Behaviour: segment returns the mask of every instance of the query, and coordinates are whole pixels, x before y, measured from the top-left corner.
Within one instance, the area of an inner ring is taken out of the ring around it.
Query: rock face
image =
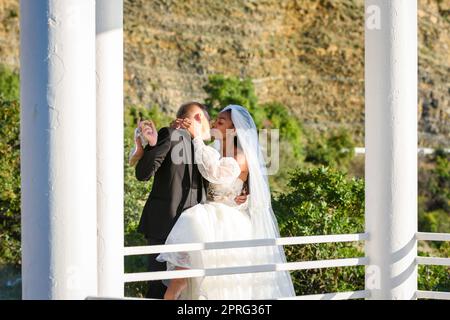
[[[211,73],[253,78],[260,102],[279,101],[291,108],[305,126],[322,131],[339,126],[345,126],[354,133],[361,146],[364,142],[364,0],[174,0],[124,0],[125,51],[125,95],[127,104],[160,105],[166,112],[173,113],[181,103],[190,100],[204,100],[205,94],[202,88]],[[419,145],[428,147],[450,146],[450,122],[449,87],[450,63],[449,47],[450,41],[449,2],[436,0],[419,0],[419,27],[420,31],[419,66],[419,97],[417,113],[419,117]],[[2,63],[18,68],[18,0],[0,0],[0,55]]]

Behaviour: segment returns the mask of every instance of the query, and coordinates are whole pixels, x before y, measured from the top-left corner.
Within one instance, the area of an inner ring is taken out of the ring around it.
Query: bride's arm
[[[231,157],[221,157],[218,151],[210,146],[206,146],[201,137],[197,137],[193,139],[194,149],[194,159],[202,176],[211,183],[217,183],[226,184],[234,182],[239,177],[241,170],[237,161]]]

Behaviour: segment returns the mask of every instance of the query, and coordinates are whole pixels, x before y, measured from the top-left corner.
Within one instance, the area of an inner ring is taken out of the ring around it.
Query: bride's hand
[[[171,127],[175,129],[184,129],[189,130],[190,127],[192,123],[190,119],[186,118],[178,118],[171,123]]]
[[[178,118],[171,123],[171,127],[175,129],[185,129],[191,134],[192,138],[194,138],[201,135],[202,130],[201,129],[201,124],[197,122],[194,119],[194,123],[191,119],[186,118],[182,119],[183,118]]]

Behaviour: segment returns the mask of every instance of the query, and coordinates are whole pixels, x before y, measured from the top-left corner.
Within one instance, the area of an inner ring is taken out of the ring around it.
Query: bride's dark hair
[[[234,145],[236,147],[238,147],[238,137],[236,134],[233,139]],[[227,111],[223,111],[229,114],[231,120],[232,117],[231,116],[231,110],[225,110]],[[234,123],[232,122],[233,123],[233,127],[235,127]]]

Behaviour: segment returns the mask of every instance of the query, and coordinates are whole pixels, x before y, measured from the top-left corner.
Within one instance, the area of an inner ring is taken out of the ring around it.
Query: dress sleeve
[[[193,139],[194,149],[194,159],[202,176],[211,183],[224,184],[233,183],[239,176],[241,172],[239,165],[233,157],[221,157],[218,151],[210,146],[206,146],[201,137],[197,137]]]

